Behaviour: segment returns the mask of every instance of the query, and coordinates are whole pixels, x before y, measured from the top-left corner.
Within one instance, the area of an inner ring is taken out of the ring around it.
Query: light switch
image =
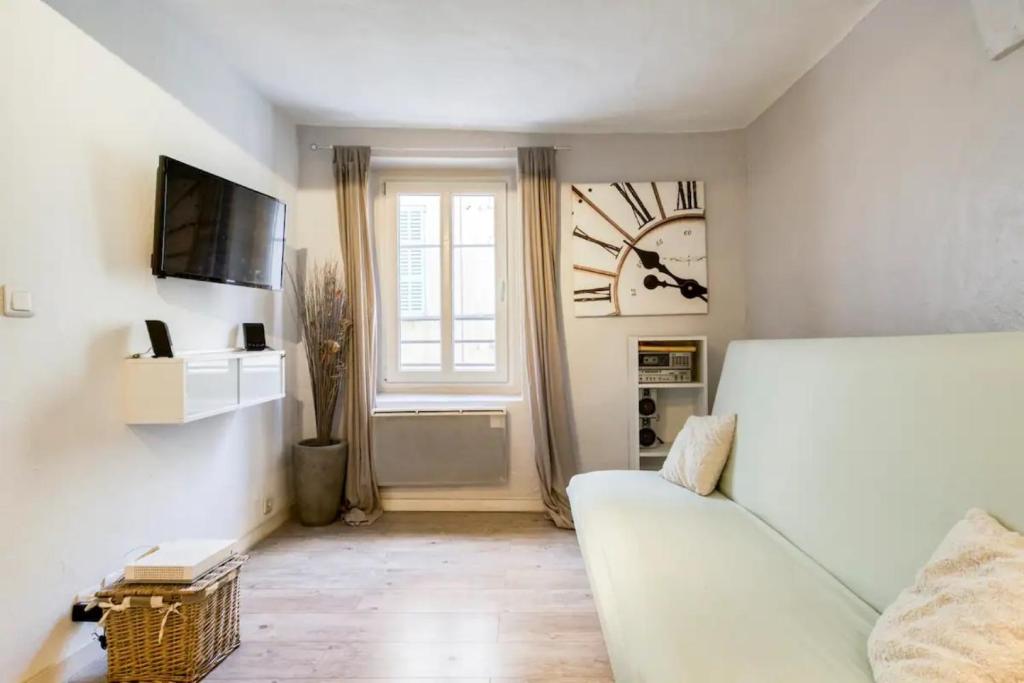
[[[24,290],[11,290],[4,298],[4,311],[7,316],[14,317],[31,317],[34,315],[32,298],[31,292]]]
[[[11,307],[14,311],[23,312],[32,312],[32,300],[31,293],[26,291],[12,291],[12,298]]]

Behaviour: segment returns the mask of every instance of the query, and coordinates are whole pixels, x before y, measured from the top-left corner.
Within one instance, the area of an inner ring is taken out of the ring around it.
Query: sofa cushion
[[[947,535],[910,587],[901,592],[894,603],[884,610],[869,638],[869,657],[878,683],[990,683],[994,681],[1019,681],[1024,674],[1024,537],[1008,530],[982,510],[972,509]]]
[[[730,452],[736,421],[735,415],[712,415],[708,416],[690,416],[675,439],[660,471],[660,475],[665,479],[702,495],[709,495],[716,487]]]
[[[576,527],[617,683],[800,682],[867,682],[873,680],[866,654],[866,639],[878,614],[804,554],[748,512],[717,492],[705,498],[661,479],[656,472],[608,471],[574,476],[569,488]]]

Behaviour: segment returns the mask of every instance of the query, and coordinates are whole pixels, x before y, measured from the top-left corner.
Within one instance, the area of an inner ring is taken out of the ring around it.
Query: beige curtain
[[[376,380],[376,276],[374,270],[372,237],[368,222],[368,176],[370,153],[369,147],[335,147],[334,163],[341,249],[341,261],[350,303],[353,337],[349,349],[347,381],[343,397],[342,418],[348,445],[348,458],[343,507],[344,520],[350,525],[369,524],[381,515],[382,509],[371,456],[370,419]]]
[[[524,261],[526,281],[525,313],[527,382],[534,426],[536,462],[544,504],[551,519],[558,527],[573,528],[573,522],[565,487],[576,470],[575,443],[567,382],[567,368],[563,349],[558,300],[558,190],[555,168],[555,150],[551,148],[519,148],[518,153],[518,189],[521,199],[521,212],[524,237]]]

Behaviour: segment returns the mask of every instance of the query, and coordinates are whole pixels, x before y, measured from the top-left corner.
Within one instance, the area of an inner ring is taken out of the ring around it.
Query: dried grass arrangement
[[[303,282],[299,283],[289,268],[288,272],[294,296],[297,317],[301,330],[311,382],[316,426],[316,438],[305,442],[311,446],[325,446],[337,443],[332,434],[340,387],[344,384],[347,369],[346,362],[351,335],[351,322],[349,315],[347,295],[338,262],[332,261],[323,264],[315,263]]]

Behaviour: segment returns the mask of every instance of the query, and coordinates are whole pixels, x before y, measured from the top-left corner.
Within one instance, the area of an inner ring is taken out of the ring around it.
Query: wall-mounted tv
[[[158,277],[176,277],[276,290],[282,287],[284,258],[286,205],[277,199],[166,156],[160,156],[152,271]]]

